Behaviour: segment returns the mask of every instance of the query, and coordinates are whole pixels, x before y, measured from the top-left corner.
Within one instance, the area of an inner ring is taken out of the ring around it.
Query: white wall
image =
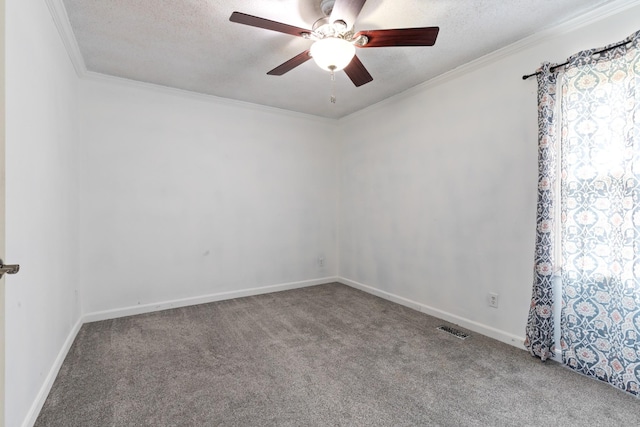
[[[6,280],[6,407],[5,424],[12,427],[21,425],[32,407],[64,343],[80,316],[80,308],[75,293],[77,286],[77,149],[76,138],[77,78],[45,3],[40,1],[6,0],[6,252],[7,260],[21,265],[20,273]]]
[[[535,80],[521,81],[520,75],[533,71],[543,60],[560,61],[578,50],[620,40],[639,28],[640,6],[581,28],[528,44],[470,70],[457,72],[336,123],[242,104],[222,103],[114,82],[85,80],[78,82],[44,3],[7,0],[7,259],[22,264],[21,274],[11,277],[7,287],[7,425],[18,426],[33,419],[82,313],[119,313],[124,308],[290,283],[305,283],[338,274],[348,283],[398,298],[506,341],[522,339],[531,289],[535,219],[536,135]],[[487,308],[486,295],[489,290],[500,293],[500,309]],[[317,256],[325,256],[325,268],[317,268]]]
[[[560,62],[577,51],[619,41],[639,29],[640,5],[624,12],[570,31],[559,31],[490,56],[489,61],[481,61],[340,121],[342,136],[341,154],[339,275],[352,285],[364,287],[391,298],[400,297],[406,303],[496,338],[518,345],[522,343],[532,287],[537,175],[536,78],[524,82],[520,76],[533,72],[544,60]],[[489,308],[487,301],[488,292],[499,293],[499,309]]]
[[[337,146],[334,121],[252,107],[246,104],[216,103],[182,95],[110,82],[82,81],[81,86],[81,187],[80,276],[85,288],[85,310],[90,313],[267,286],[307,281],[337,274],[336,252]],[[324,268],[318,267],[317,256],[325,256]]]

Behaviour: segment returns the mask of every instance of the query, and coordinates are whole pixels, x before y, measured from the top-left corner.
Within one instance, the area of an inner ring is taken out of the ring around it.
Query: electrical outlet
[[[318,268],[324,268],[325,264],[325,260],[324,256],[318,256],[317,261]]]
[[[498,308],[499,296],[497,293],[489,293],[488,296],[488,304],[489,306],[494,308]]]

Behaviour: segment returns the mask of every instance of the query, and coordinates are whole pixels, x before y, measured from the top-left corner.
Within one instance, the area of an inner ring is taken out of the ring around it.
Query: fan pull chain
[[[330,100],[332,104],[335,104],[336,102],[335,89],[335,74],[333,68],[331,71],[331,93]]]

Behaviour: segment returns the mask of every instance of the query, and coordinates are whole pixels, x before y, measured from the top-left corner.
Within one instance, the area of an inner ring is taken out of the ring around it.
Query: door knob
[[[20,267],[18,264],[10,265],[5,265],[2,260],[1,258],[0,260],[0,279],[5,273],[10,274],[15,274],[19,271]]]

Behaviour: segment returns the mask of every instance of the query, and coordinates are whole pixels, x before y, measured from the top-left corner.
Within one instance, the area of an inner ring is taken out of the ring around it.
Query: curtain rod
[[[603,53],[608,51],[625,45],[631,42],[631,40],[626,40],[624,41],[606,48],[604,48],[591,54],[591,55],[595,55]],[[567,60],[566,62],[559,64],[551,66],[549,70],[553,72],[557,69],[566,65],[571,61]],[[525,80],[536,75],[540,74],[540,70],[535,72],[527,75],[523,75],[521,79]]]

